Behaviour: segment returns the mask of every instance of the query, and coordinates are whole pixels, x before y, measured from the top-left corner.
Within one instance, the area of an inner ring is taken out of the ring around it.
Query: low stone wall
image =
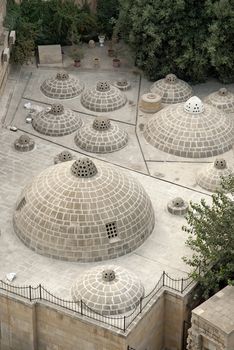
[[[81,350],[127,350],[128,346],[138,350],[180,350],[182,342],[183,323],[184,319],[187,300],[187,296],[184,297],[165,291],[158,295],[156,300],[152,300],[146,308],[136,319],[126,333],[111,328],[110,326],[101,324],[81,316],[78,316],[73,312],[58,308],[45,302],[32,303],[19,297],[0,292],[0,350],[68,350],[72,349]]]

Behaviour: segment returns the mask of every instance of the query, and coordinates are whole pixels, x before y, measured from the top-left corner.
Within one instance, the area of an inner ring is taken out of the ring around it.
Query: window
[[[110,240],[115,239],[117,237],[118,237],[116,222],[110,222],[112,223],[107,223],[106,226],[107,235]]]

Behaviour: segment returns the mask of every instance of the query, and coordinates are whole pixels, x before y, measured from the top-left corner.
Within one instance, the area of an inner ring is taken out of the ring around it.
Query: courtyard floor
[[[212,163],[215,158],[197,159],[182,158],[167,154],[156,149],[147,143],[142,134],[144,125],[151,115],[145,114],[138,109],[139,98],[143,93],[148,92],[151,82],[136,74],[130,64],[124,61],[122,67],[117,69],[111,67],[110,58],[106,56],[105,48],[97,48],[87,52],[87,58],[79,69],[74,68],[70,59],[65,57],[65,70],[76,76],[88,87],[92,86],[100,80],[114,81],[121,77],[127,79],[131,84],[131,89],[126,94],[128,101],[124,107],[116,111],[104,114],[129,133],[129,144],[121,150],[113,153],[99,155],[82,151],[74,143],[74,133],[64,137],[50,137],[38,133],[25,120],[28,112],[23,106],[27,102],[45,107],[54,101],[44,96],[40,90],[41,83],[48,77],[55,74],[59,69],[53,68],[37,68],[35,64],[25,66],[20,69],[14,68],[9,76],[4,93],[0,100],[0,119],[2,128],[0,130],[0,157],[1,161],[0,176],[1,185],[0,198],[0,279],[6,281],[6,273],[17,272],[17,277],[11,284],[20,285],[30,284],[34,286],[40,283],[56,295],[66,298],[70,298],[70,288],[74,280],[84,271],[95,265],[106,265],[114,263],[127,268],[136,273],[141,280],[147,293],[151,290],[157,282],[164,270],[175,278],[187,276],[188,268],[182,260],[182,256],[190,254],[184,243],[188,235],[180,229],[186,222],[184,218],[171,215],[167,210],[167,203],[175,197],[181,197],[187,201],[199,202],[202,197],[210,201],[210,194],[198,186],[195,179],[196,172],[208,163]],[[14,233],[12,223],[12,218],[15,204],[22,190],[31,178],[49,166],[53,165],[53,158],[64,149],[70,149],[76,158],[85,154],[112,164],[136,178],[144,187],[151,199],[155,210],[156,222],[154,231],[144,244],[132,253],[114,260],[97,263],[73,263],[54,260],[41,256],[26,248]],[[91,123],[94,117],[103,114],[91,112],[82,106],[79,97],[61,102],[80,115],[84,123]],[[13,146],[13,141],[23,133],[27,133],[35,140],[36,146],[33,151],[24,153],[17,152]],[[213,80],[204,84],[200,84],[193,87],[196,95],[201,98],[221,87],[220,83]],[[229,166],[234,166],[233,150],[223,155]],[[97,69],[92,68],[92,61],[95,56],[101,57],[101,66]],[[10,131],[9,126],[15,126],[19,128],[17,132]],[[234,85],[229,85],[229,90],[234,92]]]

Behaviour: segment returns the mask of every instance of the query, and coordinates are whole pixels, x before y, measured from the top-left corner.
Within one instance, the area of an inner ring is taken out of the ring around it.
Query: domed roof
[[[194,96],[185,103],[169,106],[158,112],[146,125],[144,132],[145,139],[153,146],[165,152],[179,156],[193,158],[199,158],[215,156],[226,152],[232,148],[234,130],[232,121],[221,111],[210,105],[201,103],[201,100]]]
[[[57,99],[68,99],[73,98],[77,96],[83,91],[84,87],[84,85],[76,78],[72,76],[65,72],[58,72],[55,77],[51,77],[47,79],[43,82],[41,86],[41,90],[43,94],[50,98]]]
[[[54,164],[57,164],[63,162],[69,161],[73,159],[74,159],[74,158],[71,152],[66,150],[63,150],[63,151],[59,153],[59,154],[54,157]]]
[[[208,165],[198,172],[196,179],[198,185],[207,190],[210,191],[214,192],[221,189],[221,185],[222,179],[228,178],[233,172],[233,170],[227,166],[226,160],[222,158],[218,158],[220,159],[216,159],[214,163]]]
[[[73,132],[78,129],[82,125],[82,121],[79,116],[76,115],[72,110],[65,108],[60,103],[52,104],[50,109],[45,109],[35,115],[32,121],[32,125],[34,129],[40,133],[51,136],[61,136],[69,134]]]
[[[166,104],[173,104],[177,103],[184,102],[189,98],[192,96],[192,89],[189,85],[189,84],[184,81],[177,78],[176,75],[172,74],[168,74],[164,79],[161,79],[157,81],[151,86],[150,91],[157,94],[162,97],[162,102]]]
[[[27,134],[22,134],[20,137],[15,140],[14,145],[14,146],[17,151],[24,152],[30,151],[34,148],[35,144],[34,140],[30,138]]]
[[[32,180],[30,184],[26,187],[19,199],[14,215],[14,223],[15,231],[21,240],[30,248],[43,255],[63,260],[87,262],[111,259],[129,253],[141,245],[152,232],[154,225],[154,211],[150,200],[143,188],[134,178],[125,174],[114,167],[97,161],[94,164],[92,160],[84,157],[78,160],[63,162],[48,168]]]
[[[92,268],[86,272],[76,281],[72,287],[71,292],[73,299],[77,302],[81,300],[91,309],[103,315],[115,315],[125,313],[135,308],[139,303],[144,294],[144,289],[139,279],[133,273],[122,267],[113,265],[109,265],[105,266],[100,266]]]
[[[118,80],[114,82],[113,85],[122,91],[124,91],[129,90],[131,86],[130,82],[126,79],[124,78],[119,78],[121,79],[116,79]]]
[[[205,98],[204,100],[205,102],[214,106],[228,113],[234,113],[234,94],[230,92],[225,88],[222,88],[217,91],[212,93]]]
[[[186,214],[189,208],[187,202],[183,200],[184,199],[180,197],[176,197],[168,203],[167,208],[170,213],[174,215],[182,215]]]
[[[76,134],[75,138],[75,142],[77,146],[89,152],[100,153],[104,153],[113,152],[125,147],[128,141],[128,134],[123,130],[118,127],[115,123],[113,124],[108,118],[102,117],[96,117],[91,125],[87,125],[82,128],[80,128]]]
[[[122,107],[127,101],[126,97],[119,89],[105,81],[99,81],[95,87],[87,89],[82,93],[81,98],[81,102],[83,106],[90,110],[98,112],[104,112],[113,111],[118,109]]]

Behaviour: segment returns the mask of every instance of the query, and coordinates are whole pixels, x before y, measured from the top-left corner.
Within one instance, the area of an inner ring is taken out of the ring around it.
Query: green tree
[[[234,11],[233,0],[177,0],[173,1],[169,0],[151,0],[147,1],[141,0],[119,0],[120,6],[119,15],[116,26],[116,30],[120,32],[124,39],[129,43],[135,54],[135,62],[138,67],[142,69],[149,78],[153,80],[160,78],[171,72],[175,73],[180,77],[194,82],[203,81],[211,74],[215,75],[224,82],[229,82],[234,81],[234,70],[233,59],[234,43],[233,39],[234,35]]]
[[[221,191],[212,195],[212,201],[211,205],[207,204],[203,198],[200,204],[191,203],[191,208],[188,213],[187,218],[187,223],[189,225],[182,228],[189,234],[186,244],[190,247],[193,253],[191,257],[183,257],[184,261],[193,269],[191,275],[201,286],[204,298],[207,298],[225,285],[234,283],[234,196],[234,177],[230,177],[228,180],[223,182],[223,188],[230,193],[230,196]]]
[[[234,81],[234,13],[234,0],[206,0],[206,10],[208,15],[211,20],[208,26],[209,34],[206,43],[208,50],[210,58],[211,65],[215,73],[220,80],[225,83],[229,83]]]
[[[172,72],[183,78],[190,79],[194,81],[200,81],[206,79],[208,62],[207,50],[204,43],[206,36],[206,29],[203,23],[203,0],[198,0],[193,4],[188,0],[177,0],[173,1],[167,0],[163,1],[157,0],[148,1],[147,3],[143,0],[120,0],[120,15],[116,26],[135,52],[136,58],[136,65],[142,69],[151,80],[154,80]]]
[[[112,37],[114,25],[118,17],[119,11],[119,0],[99,0],[97,4],[97,16],[99,33],[105,33],[109,39]]]

